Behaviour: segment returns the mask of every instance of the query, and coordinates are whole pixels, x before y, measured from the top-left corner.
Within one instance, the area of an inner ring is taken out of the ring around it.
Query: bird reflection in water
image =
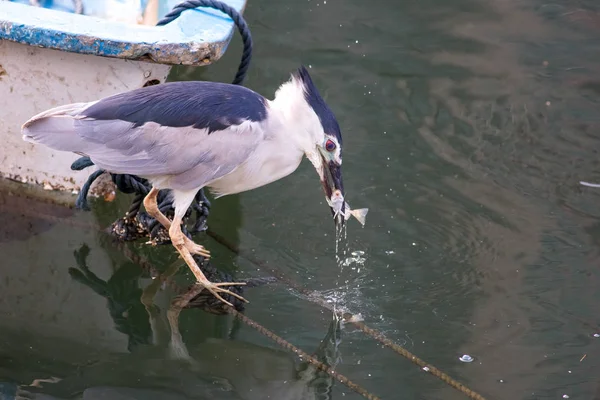
[[[186,345],[179,329],[179,316],[184,309],[198,308],[213,314],[228,314],[227,306],[208,294],[203,293],[198,286],[192,286],[188,291],[173,298],[165,311],[154,302],[157,295],[166,289],[165,285],[177,272],[183,263],[174,263],[156,277],[145,288],[140,287],[141,268],[132,263],[123,265],[106,281],[99,278],[87,267],[86,258],[90,250],[84,245],[75,255],[78,267],[69,270],[73,278],[107,299],[109,309],[117,330],[128,336],[128,355],[117,355],[118,360],[100,361],[79,369],[76,376],[66,377],[52,386],[58,391],[88,393],[88,399],[118,397],[124,389],[133,400],[138,398],[133,393],[137,391],[145,399],[149,399],[148,390],[161,392],[160,399],[213,398],[255,400],[269,398],[285,400],[330,400],[334,381],[329,375],[307,362],[297,363],[292,353],[234,339],[240,327],[237,317],[226,335],[227,339],[208,338],[201,343]],[[339,362],[340,322],[333,318],[326,335],[313,355],[317,360],[334,369]],[[264,283],[250,281],[246,288]],[[208,263],[205,273],[212,273]]]

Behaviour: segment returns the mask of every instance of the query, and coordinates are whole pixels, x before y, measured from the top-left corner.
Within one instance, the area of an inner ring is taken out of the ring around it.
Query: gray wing
[[[231,172],[245,161],[264,137],[262,120],[238,117],[235,121],[220,119],[219,130],[206,126],[166,126],[154,121],[128,121],[120,119],[98,119],[90,117],[86,111],[93,107],[98,107],[101,102],[81,103],[58,107],[35,116],[23,125],[23,140],[45,145],[56,150],[68,151],[89,156],[93,162],[101,168],[114,173],[132,174],[144,177],[168,178],[172,189],[188,190],[202,186]]]
[[[129,123],[118,121],[114,122],[102,121],[76,120],[75,125],[77,134],[87,142],[82,154],[88,155],[96,165],[110,172],[132,174],[147,177],[170,176],[168,187],[184,190],[200,187],[231,172],[248,158],[263,137],[260,125],[254,122],[247,122],[210,134],[206,130],[189,127],[164,127],[152,122],[133,129]],[[124,132],[116,136],[114,132]],[[98,134],[105,131],[106,135]]]

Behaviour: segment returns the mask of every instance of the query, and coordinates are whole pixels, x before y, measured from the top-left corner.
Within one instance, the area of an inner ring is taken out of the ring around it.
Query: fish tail
[[[366,221],[366,216],[368,212],[368,208],[362,208],[364,209],[360,209],[352,210],[350,211],[351,215],[355,217],[358,221],[362,225],[364,226]]]

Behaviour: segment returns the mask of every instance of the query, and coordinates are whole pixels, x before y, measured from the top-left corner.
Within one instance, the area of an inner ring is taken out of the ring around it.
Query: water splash
[[[361,266],[365,264],[366,258],[362,257],[365,254],[364,251],[357,250],[350,253],[351,257],[346,257],[342,262],[343,266],[351,266],[352,264],[356,264],[351,269],[356,272],[359,273],[361,272]]]
[[[335,244],[335,251],[336,263],[338,267],[338,273],[335,286],[332,293],[327,296],[328,302],[333,303],[333,308],[334,314],[347,311],[350,302],[356,303],[356,299],[360,297],[359,280],[355,279],[351,279],[350,274],[360,274],[366,261],[365,252],[360,250],[350,251],[346,224],[340,227],[336,227]],[[355,283],[351,289],[351,282]]]
[[[336,263],[339,270],[336,282],[336,290],[334,291],[333,300],[333,306],[334,314],[335,316],[340,306],[343,306],[346,302],[345,297],[349,290],[349,283],[346,279],[343,293],[339,293],[337,289],[340,287],[340,281],[344,275],[344,270],[346,255],[348,253],[349,249],[347,238],[347,225],[342,223],[340,227],[336,225],[335,246],[335,251]],[[341,304],[338,303],[342,300]]]

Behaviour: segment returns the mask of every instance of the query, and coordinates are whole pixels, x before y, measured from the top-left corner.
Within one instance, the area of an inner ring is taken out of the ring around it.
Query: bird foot
[[[229,290],[221,288],[221,286],[247,285],[245,282],[224,282],[214,283],[207,280],[207,281],[198,282],[197,285],[200,285],[206,289],[211,293],[218,299],[228,305],[232,307],[234,306],[231,303],[222,298],[218,293],[225,293],[238,299],[248,304],[248,300],[237,294]]]
[[[210,258],[210,252],[201,245],[197,244],[190,239],[184,236],[183,237],[183,241],[186,248],[191,254],[195,254],[200,255],[208,259]]]

